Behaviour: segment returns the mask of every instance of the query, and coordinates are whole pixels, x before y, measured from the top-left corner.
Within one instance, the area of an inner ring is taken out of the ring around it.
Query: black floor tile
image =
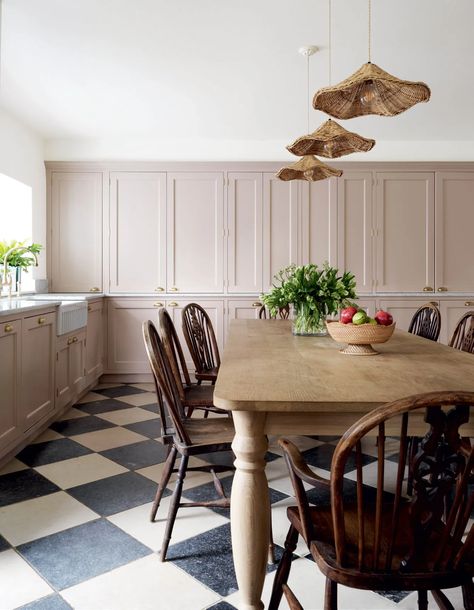
[[[132,386],[124,385],[123,386],[119,386],[111,388],[104,389],[98,390],[94,390],[95,393],[99,393],[110,398],[122,397],[130,395],[143,393],[146,391]]]
[[[310,503],[319,506],[330,506],[330,487],[323,484],[306,491],[307,498]],[[343,496],[344,502],[351,503],[356,503],[357,499],[357,483],[349,479],[344,479],[343,486]],[[375,504],[377,490],[374,487],[363,484],[363,500],[368,504]],[[383,498],[388,502],[393,500],[393,494],[388,492],[384,492]]]
[[[214,605],[207,609],[208,610],[237,610],[235,607],[230,604],[226,602],[221,602],[215,605]]]
[[[16,610],[70,610],[72,607],[58,594],[54,594],[42,598],[21,607]]]
[[[389,599],[394,602],[397,603],[401,602],[404,599],[411,593],[413,592],[409,591],[375,591],[375,593],[377,593],[382,596]]]
[[[130,407],[130,405],[114,399],[110,398],[105,400],[98,400],[81,404],[75,405],[75,409],[76,408],[82,411],[91,415],[95,415],[113,411],[125,409]]]
[[[0,507],[50,494],[61,490],[59,487],[32,469],[27,469],[0,476]]]
[[[140,422],[138,422],[122,426],[132,431],[151,438],[157,438],[161,436],[162,432],[160,419],[158,418]]]
[[[225,597],[238,590],[233,563],[230,532],[230,524],[226,524],[171,546],[168,551],[167,560],[171,561],[177,566],[220,595]],[[267,573],[275,570],[282,553],[281,547],[276,546],[275,551],[277,563],[273,565],[267,565]]]
[[[310,449],[303,452],[303,456],[309,465],[329,471],[331,470],[331,465],[333,454],[335,449],[335,445],[325,444]],[[356,469],[355,453],[352,453],[347,460],[345,468],[345,472],[350,472]],[[362,454],[362,465],[364,466],[373,462],[377,459],[374,457],[366,454]]]
[[[153,501],[157,487],[156,483],[134,472],[127,472],[72,488],[67,490],[68,493],[94,511],[102,516],[108,516]],[[165,495],[169,495],[169,491],[165,489]]]
[[[167,456],[167,448],[161,442],[151,439],[99,452],[105,457],[114,461],[131,470],[142,468],[164,462]]]
[[[92,451],[70,439],[65,438],[46,442],[29,445],[16,456],[19,460],[32,467],[44,465],[67,459],[78,457],[92,453]]]
[[[114,424],[100,418],[91,415],[89,416],[54,422],[50,427],[52,429],[68,437],[76,435],[114,427]]]
[[[1,535],[0,538],[0,552],[1,552],[10,548],[11,548],[10,545],[7,540],[5,540]]]
[[[59,590],[72,586],[152,553],[151,549],[142,544],[106,520],[100,519],[27,543],[18,547],[20,553],[54,588]]]
[[[147,405],[141,405],[140,408],[147,410],[157,415],[158,416],[159,415],[159,411],[157,402],[154,402]]]

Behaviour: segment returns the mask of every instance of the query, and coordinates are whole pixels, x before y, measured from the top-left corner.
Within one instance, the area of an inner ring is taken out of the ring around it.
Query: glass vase
[[[326,324],[326,316],[320,312],[308,311],[303,308],[294,307],[294,314],[292,322],[292,332],[294,335],[311,336],[325,336],[328,334]]]

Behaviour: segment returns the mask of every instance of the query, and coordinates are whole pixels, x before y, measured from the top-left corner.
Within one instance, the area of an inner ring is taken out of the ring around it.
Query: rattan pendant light
[[[313,99],[313,107],[339,119],[347,119],[365,115],[395,116],[407,110],[418,103],[429,101],[431,93],[429,88],[424,82],[413,82],[400,79],[390,74],[371,62],[371,0],[368,0],[369,26],[368,62],[353,74],[335,86],[325,87],[316,92]]]
[[[299,180],[314,181],[323,180],[332,176],[342,176],[342,171],[333,168],[325,164],[311,154],[305,154],[300,160],[296,162],[284,167],[277,172],[276,177],[284,181]],[[317,47],[311,46],[307,46],[299,49],[299,53],[307,58],[307,93],[308,97],[307,112],[307,124],[309,133],[309,117],[310,107],[309,84],[309,58],[317,51]]]

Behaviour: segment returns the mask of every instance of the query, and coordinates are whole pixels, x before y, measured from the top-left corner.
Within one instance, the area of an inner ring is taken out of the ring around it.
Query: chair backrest
[[[449,344],[453,348],[472,353],[474,353],[474,311],[468,311],[460,319],[455,329]]]
[[[404,575],[462,570],[474,550],[474,527],[468,525],[474,502],[474,495],[469,489],[469,483],[474,464],[474,448],[464,446],[458,428],[468,421],[474,402],[474,392],[440,392],[413,396],[376,408],[358,421],[342,436],[334,452],[331,467],[330,491],[335,560],[338,566],[360,572],[383,573],[398,572]],[[313,532],[308,505],[302,484],[304,470],[294,457],[296,448],[288,451],[289,440],[282,444],[295,488],[306,541],[318,539],[318,532]],[[421,422],[420,410],[425,410],[424,419],[429,428],[409,466],[413,474],[413,496],[403,494],[403,482],[407,467],[408,439],[412,418]],[[377,434],[377,481],[375,497],[366,498],[368,487],[364,487],[362,447],[366,441],[372,446]],[[343,488],[345,470],[356,470],[356,497],[344,497]],[[395,481],[390,475],[385,477],[386,458],[395,456],[398,448],[399,454]]]
[[[190,446],[191,440],[184,426],[185,412],[180,398],[178,389],[166,351],[155,326],[151,320],[143,322],[142,328],[146,351],[157,390],[160,413],[162,420],[162,428],[165,428],[166,415],[165,408],[170,419],[173,423],[174,431],[180,442]]]
[[[270,311],[263,305],[262,306],[259,311],[259,319],[275,319],[278,317],[285,320],[289,318],[290,310],[288,305],[284,307],[279,308],[278,312],[278,316],[276,315],[271,315]]]
[[[187,345],[192,357],[197,373],[204,373],[214,368],[219,368],[220,364],[220,356],[213,326],[211,321],[207,313],[202,307],[195,303],[190,303],[183,308],[182,315],[182,324],[183,332]]]
[[[433,341],[437,341],[439,337],[441,326],[441,315],[437,306],[432,303],[427,303],[418,309],[415,313],[410,323],[408,332]]]
[[[183,351],[173,322],[167,310],[163,307],[159,309],[158,315],[161,338],[175,379],[181,401],[185,401],[185,394],[183,386],[183,379],[187,386],[191,384],[190,376],[186,364]]]

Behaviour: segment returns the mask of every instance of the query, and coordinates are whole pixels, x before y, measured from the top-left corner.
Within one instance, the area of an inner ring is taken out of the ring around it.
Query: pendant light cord
[[[309,52],[306,56],[307,64],[307,134],[311,133],[310,132],[310,107],[311,103],[310,92],[310,76],[309,65],[310,59],[310,55]]]
[[[372,28],[371,24],[372,18],[371,0],[368,0],[368,62],[371,63],[371,46]]]
[[[328,85],[330,86],[332,82],[332,75],[331,71],[332,69],[332,17],[331,4],[331,0],[328,0]]]

